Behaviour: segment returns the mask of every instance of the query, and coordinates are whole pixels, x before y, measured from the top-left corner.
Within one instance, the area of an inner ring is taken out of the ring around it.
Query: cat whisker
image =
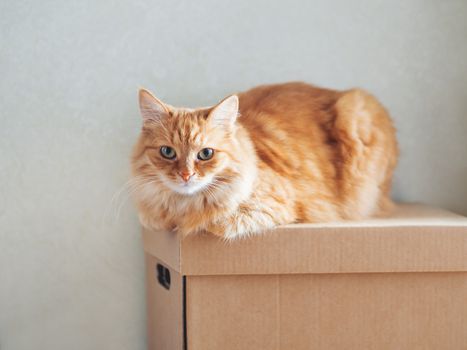
[[[104,211],[103,215],[102,222],[105,222],[112,213],[116,207],[116,202],[117,204],[120,199],[121,195],[132,185],[133,181],[135,181],[135,178],[134,178],[127,181],[120,187],[115,191],[110,200],[109,204]]]
[[[128,192],[126,197],[121,202],[117,210],[116,217],[117,221],[118,221],[120,214],[121,211],[124,206],[129,198],[133,196],[136,192],[142,189],[142,187],[147,186],[158,183],[161,181],[157,178],[152,178],[148,181],[149,180],[145,179],[141,182],[137,182],[134,186],[132,186]]]
[[[102,221],[105,222],[110,217],[114,221],[118,221],[121,209],[129,197],[136,191],[141,187],[148,183],[148,181],[152,177],[144,176],[137,176],[130,179],[123,184],[112,196],[109,204],[104,212]],[[154,181],[153,179],[149,181]]]

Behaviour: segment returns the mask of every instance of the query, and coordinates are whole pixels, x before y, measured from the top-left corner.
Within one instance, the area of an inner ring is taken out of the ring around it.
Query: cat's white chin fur
[[[198,192],[203,189],[210,184],[213,179],[213,176],[208,176],[201,180],[190,180],[186,183],[175,183],[163,176],[160,177],[164,185],[174,192],[184,195],[192,195]]]

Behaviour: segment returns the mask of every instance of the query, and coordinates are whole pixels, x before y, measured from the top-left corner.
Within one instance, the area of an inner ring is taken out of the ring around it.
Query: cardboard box
[[[160,350],[237,350],[364,349],[450,349],[467,349],[467,218],[441,210],[413,204],[399,205],[392,218],[327,224],[299,224],[282,226],[262,235],[229,243],[207,234],[191,236],[183,239],[169,232],[143,232],[147,270],[148,348]]]

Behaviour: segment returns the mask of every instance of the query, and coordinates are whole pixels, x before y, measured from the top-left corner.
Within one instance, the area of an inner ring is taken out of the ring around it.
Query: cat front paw
[[[246,237],[256,233],[256,232],[247,229],[245,226],[239,225],[239,222],[234,221],[232,222],[225,222],[212,225],[207,229],[207,231],[228,241],[231,241],[239,239],[243,237]]]
[[[145,215],[139,214],[139,220],[142,226],[147,229],[152,231],[156,231],[171,230],[171,227],[168,227],[163,223]]]

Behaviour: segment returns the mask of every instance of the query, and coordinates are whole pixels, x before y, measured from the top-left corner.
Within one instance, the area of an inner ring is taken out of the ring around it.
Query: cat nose
[[[184,180],[182,181],[188,182],[190,178],[194,175],[194,173],[184,172],[179,172],[180,177]]]

